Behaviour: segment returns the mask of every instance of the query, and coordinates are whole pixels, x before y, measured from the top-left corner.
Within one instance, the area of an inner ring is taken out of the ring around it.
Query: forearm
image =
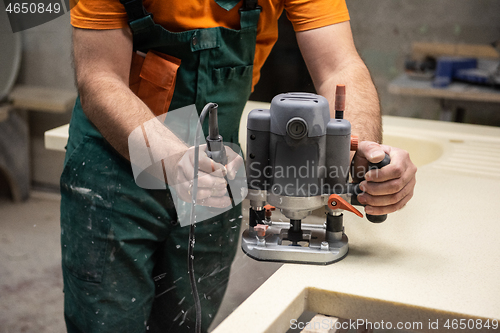
[[[142,125],[147,124],[147,138],[149,146],[154,149],[161,147],[168,148],[168,155],[181,157],[187,148],[185,144],[158,120],[151,120],[156,117],[149,109],[124,83],[120,78],[109,75],[94,75],[90,82],[79,82],[79,89],[82,106],[85,114],[109,143],[123,156],[129,160],[129,154],[128,139],[131,132]]]
[[[347,60],[344,66],[338,68],[338,70],[332,73],[330,77],[316,86],[317,93],[328,99],[330,107],[332,118],[334,117],[335,109],[335,93],[337,84],[344,84],[346,87],[346,109],[344,115],[345,119],[350,121],[352,128],[352,133],[358,136],[359,140],[374,141],[380,143],[382,138],[382,133],[379,100],[377,93],[367,69],[362,60],[360,58]]]
[[[160,122],[143,102],[130,90],[128,86],[132,55],[132,36],[129,29],[104,30],[90,30],[73,28],[73,48],[76,80],[84,113],[97,128],[103,136],[122,156],[129,159],[129,136],[136,128],[146,126],[148,130],[142,129],[146,133],[145,138],[151,149],[166,150],[153,152],[155,156],[170,156],[182,154],[188,149],[184,143],[179,139]]]
[[[361,140],[367,140],[379,142],[381,138],[381,130],[380,109],[377,94],[369,73],[366,67],[357,52],[353,41],[349,22],[344,22],[320,28],[297,33],[297,40],[318,93],[329,99],[332,116],[334,115],[334,104],[336,84],[344,84],[346,88],[346,108],[345,117],[351,122],[354,134],[358,135]]]
[[[416,168],[411,162],[406,152],[400,149],[387,146],[379,146],[382,136],[379,100],[368,71],[357,52],[353,41],[349,21],[297,33],[297,40],[318,93],[326,97],[329,101],[332,117],[334,116],[336,84],[342,84],[346,85],[346,101],[345,118],[351,122],[353,134],[358,135],[360,142],[356,154],[352,153],[354,166],[353,178],[358,178],[365,193],[358,196],[358,201],[367,205],[365,209],[366,213],[374,215],[379,215],[392,212],[404,206],[412,196],[415,183],[415,176]],[[385,154],[389,154],[392,162],[381,170],[365,172],[368,162],[377,163],[381,161]]]

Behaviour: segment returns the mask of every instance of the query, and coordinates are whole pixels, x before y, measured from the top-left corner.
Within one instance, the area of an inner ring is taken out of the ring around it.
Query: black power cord
[[[214,103],[208,103],[203,109],[200,114],[199,122],[197,126],[194,143],[194,172],[192,192],[192,203],[190,215],[190,226],[188,250],[188,271],[194,302],[196,314],[195,333],[201,333],[201,320],[202,322],[201,304],[197,289],[194,271],[194,257],[193,253],[195,241],[195,209],[198,184],[199,151],[199,139],[202,132],[202,125],[209,110],[218,107],[218,105]]]

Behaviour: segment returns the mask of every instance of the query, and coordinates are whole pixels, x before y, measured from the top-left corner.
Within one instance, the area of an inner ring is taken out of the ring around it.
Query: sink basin
[[[407,136],[395,135],[388,133],[384,133],[383,142],[386,145],[403,149],[409,152],[412,162],[418,167],[428,164],[438,159],[442,156],[444,151],[442,145],[438,142],[415,136]]]

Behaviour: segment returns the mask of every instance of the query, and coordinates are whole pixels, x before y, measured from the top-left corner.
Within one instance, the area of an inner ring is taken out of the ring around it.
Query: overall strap
[[[124,6],[127,13],[129,26],[130,26],[133,32],[143,29],[146,27],[155,25],[152,13],[149,13],[145,8],[142,0],[120,0],[120,3]],[[260,11],[263,9],[258,4],[258,0],[244,0],[242,6],[239,11],[241,16],[241,28],[245,28],[251,26],[256,25]]]
[[[127,13],[128,19],[128,23],[134,35],[139,31],[154,26],[153,15],[146,10],[143,4],[142,0],[120,0],[120,3],[124,6]]]
[[[240,11],[245,11],[258,9],[262,10],[262,7],[258,5],[258,0],[244,0],[244,2],[241,8],[240,7]]]
[[[120,3],[124,6],[127,13],[128,18],[128,22],[129,24],[134,21],[145,17],[150,16],[152,17],[153,15],[147,11],[143,5],[143,4],[142,0],[120,0]]]
[[[258,0],[244,0],[242,7],[239,9],[240,17],[240,25],[241,29],[257,27],[258,22],[260,15],[261,10],[262,12],[262,7],[258,5]]]

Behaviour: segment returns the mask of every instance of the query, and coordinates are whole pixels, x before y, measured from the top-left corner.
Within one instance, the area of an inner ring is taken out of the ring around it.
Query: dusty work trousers
[[[61,238],[65,301],[65,318],[69,332],[187,332],[194,331],[195,314],[187,269],[188,227],[181,227],[177,222],[175,208],[168,190],[155,191],[142,189],[135,184],[129,162],[116,153],[85,116],[77,99],[70,126],[70,135],[64,169],[61,179]],[[154,50],[181,60],[177,73],[175,89],[170,110],[195,103],[199,112],[207,102],[218,102],[221,133],[225,140],[236,142],[241,112],[251,90],[252,69],[259,10],[241,11],[241,31],[222,28],[200,29],[178,33],[171,33],[155,24],[149,16],[130,24],[134,33],[134,48],[145,53]],[[236,248],[241,220],[241,207],[237,207],[212,219],[197,223],[194,267],[203,312],[202,325],[205,332],[216,313],[225,291],[231,264]]]

